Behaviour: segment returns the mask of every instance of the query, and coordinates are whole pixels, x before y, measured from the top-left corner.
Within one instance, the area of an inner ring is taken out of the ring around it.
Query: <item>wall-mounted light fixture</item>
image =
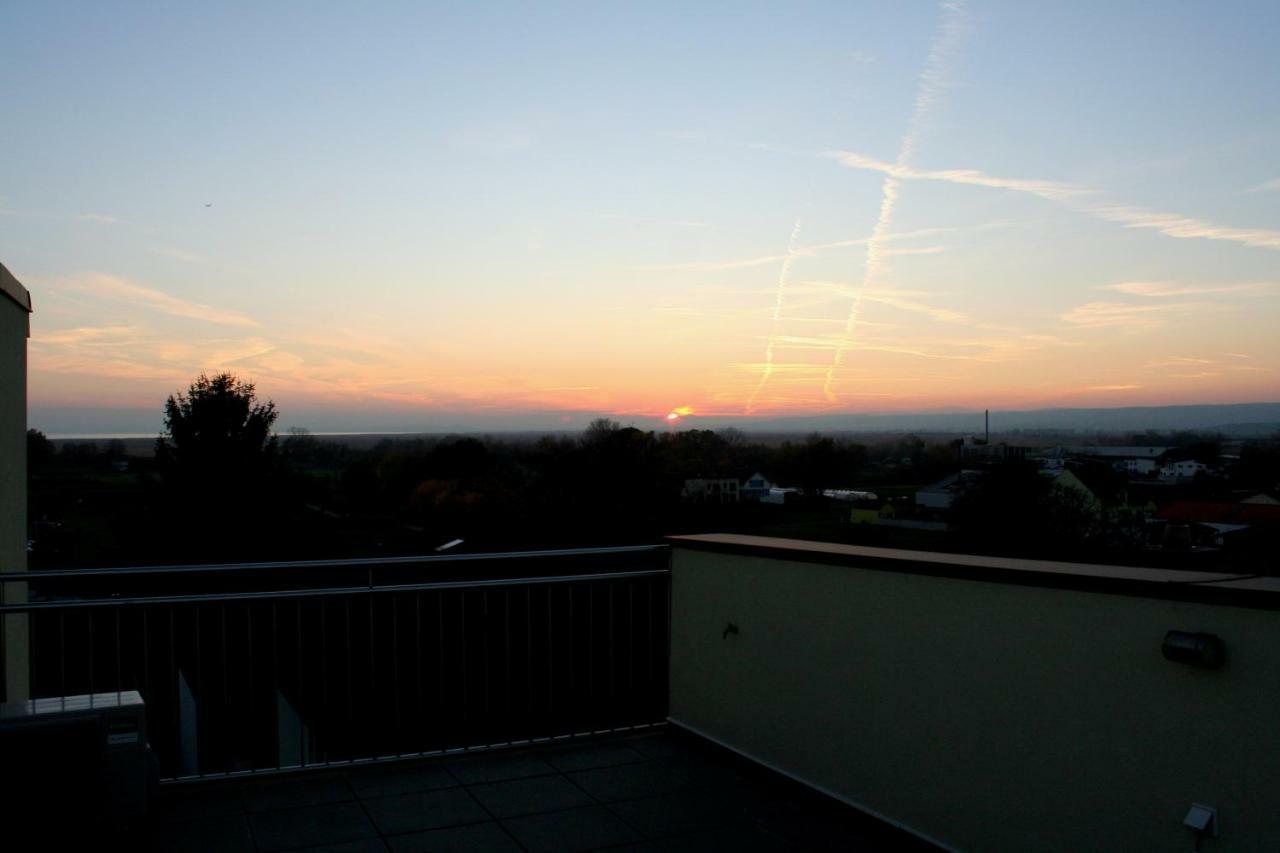
[[[1196,838],[1196,850],[1199,850],[1200,841],[1204,838],[1218,838],[1220,834],[1217,811],[1214,807],[1193,803],[1183,821],[1184,825],[1194,833]]]
[[[1222,642],[1216,635],[1172,630],[1166,633],[1162,646],[1163,656],[1168,660],[1202,668],[1215,669],[1221,666],[1225,658],[1225,650]]]

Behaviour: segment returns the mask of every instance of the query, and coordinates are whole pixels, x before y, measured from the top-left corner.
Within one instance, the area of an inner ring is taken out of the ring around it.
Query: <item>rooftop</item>
[[[274,777],[165,786],[147,821],[129,841],[134,849],[164,850],[491,851],[542,853],[595,850],[924,851],[935,848],[683,731],[667,728],[654,733],[484,754],[351,767]]]

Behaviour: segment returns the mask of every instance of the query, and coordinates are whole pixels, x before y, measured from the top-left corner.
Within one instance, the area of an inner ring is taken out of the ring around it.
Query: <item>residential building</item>
[[[1209,472],[1209,467],[1202,463],[1194,460],[1179,460],[1163,465],[1159,471],[1159,478],[1164,481],[1176,481],[1193,479],[1197,476]]]
[[[737,503],[740,499],[739,481],[735,478],[694,478],[684,480],[681,496],[686,501],[696,503]]]
[[[1159,467],[1158,463],[1155,459],[1144,457],[1142,458],[1125,458],[1123,462],[1125,472],[1131,475],[1142,476],[1148,476],[1156,472]]]
[[[744,480],[741,486],[740,493],[742,500],[750,500],[761,501],[769,497],[773,485],[763,474],[756,472]]]

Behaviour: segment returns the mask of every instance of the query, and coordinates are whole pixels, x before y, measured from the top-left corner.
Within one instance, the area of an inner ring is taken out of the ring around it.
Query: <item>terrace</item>
[[[1277,579],[909,552],[735,536],[675,537],[665,546],[375,560],[3,574],[0,583],[26,589],[23,602],[4,605],[8,662],[25,664],[38,711],[90,704],[103,715],[101,757],[129,748],[129,729],[118,713],[142,706],[157,785],[144,818],[140,802],[86,783],[85,756],[52,746],[34,727],[2,747],[28,781],[14,812],[46,837],[67,812],[83,816],[73,830],[159,849],[699,849],[1010,850],[1275,849],[1280,824],[1273,808],[1280,737],[1271,723],[1280,669]],[[1167,648],[1169,631],[1212,638],[1220,654],[1201,659]],[[1198,837],[1182,823],[1193,802],[1216,809],[1213,831]]]

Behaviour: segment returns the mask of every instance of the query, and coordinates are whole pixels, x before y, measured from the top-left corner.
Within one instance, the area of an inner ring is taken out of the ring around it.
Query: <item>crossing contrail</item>
[[[895,165],[901,169],[908,166],[934,106],[947,85],[947,68],[968,29],[963,3],[942,2],[942,24],[932,43],[919,83],[912,113],[907,129],[900,143]],[[862,285],[852,302],[842,335],[826,374],[823,391],[826,400],[833,401],[837,398],[832,389],[836,373],[853,341],[862,303],[861,291],[878,283],[886,270],[884,245],[891,229],[900,185],[899,178],[887,173],[882,184],[882,198],[878,218],[866,246],[866,259]]]
[[[759,382],[745,403],[744,414],[751,414],[757,398],[773,373],[774,350],[779,329],[780,319],[791,268],[797,253],[797,244],[801,228],[801,221],[797,219],[790,237],[786,253],[782,261],[778,281],[769,337],[766,345],[764,365]]]

